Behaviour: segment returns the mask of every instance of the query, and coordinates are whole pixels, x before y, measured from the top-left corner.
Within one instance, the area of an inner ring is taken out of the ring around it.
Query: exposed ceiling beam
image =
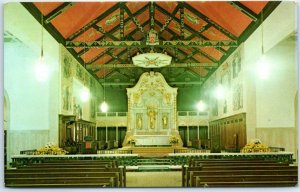
[[[138,11],[133,14],[133,16],[136,16],[147,9],[148,7],[148,5],[146,5]],[[119,26],[115,26],[114,28],[107,32],[107,33],[111,34],[115,33],[118,29],[119,31],[120,26],[118,25]],[[105,39],[105,36],[103,36],[97,39],[96,40],[96,41],[100,41]],[[124,25],[129,21],[132,19],[128,17],[128,18],[124,20]],[[77,57],[80,57],[84,52],[83,50],[79,52],[78,53]],[[87,52],[90,49],[86,49]]]
[[[160,33],[164,31],[168,26],[169,24],[173,19],[173,17],[169,16],[168,19],[166,19],[165,23],[163,25],[160,30]],[[176,15],[177,11],[178,13],[179,7],[180,6],[176,6],[174,10],[171,15]]]
[[[91,21],[83,27],[68,37],[67,40],[71,40],[70,41],[75,39],[75,38],[79,36],[90,28],[95,24],[96,24],[113,12],[119,8],[119,4],[117,2],[116,4],[99,16],[93,20]]]
[[[191,40],[192,39],[196,36],[198,35],[196,34],[199,33],[200,34],[209,29],[212,25],[210,24],[206,24],[206,25],[200,28],[197,32],[197,33],[191,33],[193,34],[187,38],[187,39]]]
[[[119,57],[126,53],[128,53],[128,50],[130,50],[130,49],[126,49],[122,51],[117,55],[115,56]],[[128,36],[131,36],[135,34],[138,30],[137,27],[136,29],[128,34]],[[105,65],[106,65],[116,60],[113,58],[112,59],[108,61]],[[102,70],[100,69],[102,68],[93,70],[94,73],[99,72],[97,71]],[[147,21],[142,24],[143,27],[147,25],[149,22],[147,22]],[[97,57],[99,56],[96,56],[98,60],[100,58],[105,54],[102,55],[100,52],[100,54],[98,54],[102,56]],[[90,68],[88,64],[87,67],[88,68],[91,70],[94,68]],[[129,61],[130,59],[130,54],[129,56]],[[92,64],[90,61],[89,64]]]
[[[184,40],[184,34],[185,24],[184,19],[185,17],[183,3],[181,2],[179,2],[178,5],[180,8],[179,7],[180,15],[180,39],[183,40]]]
[[[120,40],[111,34],[113,33],[108,33],[108,32],[104,30],[102,26],[99,26],[95,24],[94,23],[93,28],[100,32],[105,36],[110,38],[115,41],[116,41]],[[104,36],[103,38],[105,38]]]
[[[216,28],[218,30],[231,39],[235,40],[239,39],[234,35],[218,24],[200,12],[196,9],[189,5],[188,3],[184,2],[183,3],[185,8],[186,8],[193,13],[203,20],[209,24],[210,24]]]
[[[144,41],[107,41],[103,40],[101,41],[66,41],[65,47],[70,48],[104,48],[102,47],[111,48],[126,48],[131,47],[129,48],[142,47],[140,48],[148,47]],[[152,45],[155,47],[214,47],[218,48],[222,46],[234,47],[238,47],[238,42],[233,40],[207,40],[191,41],[187,41],[181,40],[183,41],[161,41],[159,45]]]
[[[213,58],[203,51],[198,49],[195,47],[192,49],[196,49],[199,53],[213,62],[217,62],[217,60]],[[175,61],[178,57],[178,52],[180,52],[186,55],[186,53],[178,49],[178,47],[176,47],[174,48],[175,52]],[[165,29],[174,36],[177,34],[171,30],[169,28]],[[161,23],[157,21],[157,24],[161,26],[162,25]],[[199,62],[194,59],[195,58],[190,58],[196,61],[197,62]]]
[[[193,34],[201,39],[205,40],[209,40],[208,38],[199,33],[195,30],[189,26],[187,25],[185,25],[185,28]],[[179,20],[176,16],[172,15],[165,10],[159,6],[157,6],[157,9],[161,12],[167,16],[169,16],[173,18],[173,20],[174,20],[179,23],[181,23],[180,18]],[[219,47],[218,51],[223,52],[221,53],[226,54],[226,52],[223,48]],[[183,6],[183,1],[182,4]],[[237,42],[236,40],[235,42]]]
[[[112,68],[141,68],[138,66],[134,65],[130,63],[126,63],[110,64],[106,64],[102,63],[104,64],[91,65],[87,65],[86,69],[92,69],[97,70],[95,69]],[[216,63],[173,63],[169,65],[162,68],[178,68],[195,67],[213,67],[213,68],[218,66],[218,64]]]
[[[230,1],[226,2],[228,3],[233,6],[233,7],[237,9],[246,15],[250,18],[255,22],[258,20],[258,15],[255,13],[250,9],[241,3],[237,1]]]
[[[150,4],[149,12],[150,22],[150,29],[154,29],[155,22],[154,18],[155,12],[155,5],[153,1],[151,1]]]
[[[50,23],[50,22],[62,13],[77,3],[75,2],[66,2],[62,4],[56,8],[44,17],[46,18],[44,19],[46,24]]]
[[[202,85],[203,83],[203,81],[181,81],[179,82],[175,81],[177,82],[168,81],[170,82],[166,82],[170,85]],[[136,84],[136,82],[102,82],[104,83],[100,83],[104,86],[117,86],[122,85],[127,86],[131,86]]]
[[[100,54],[93,58],[89,61],[85,64],[87,65],[90,65],[91,64],[102,57],[103,56],[112,49],[114,48],[109,48],[104,51],[100,53]]]
[[[126,5],[124,5],[124,8],[127,13],[129,16],[129,18],[131,18],[133,22],[139,30],[143,33],[144,33],[144,30],[141,24],[138,19],[137,19],[135,15],[134,16]]]
[[[120,39],[123,40],[124,40],[124,25],[125,27],[124,23],[125,25],[124,21],[124,17],[125,13],[124,8],[124,2],[120,2]]]

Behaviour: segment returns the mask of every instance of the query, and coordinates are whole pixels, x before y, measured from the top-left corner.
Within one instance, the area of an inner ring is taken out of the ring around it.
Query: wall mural
[[[95,103],[95,99],[93,98],[91,98],[90,107],[90,115],[92,119],[95,119],[96,110],[95,106],[96,107]]]
[[[221,75],[220,83],[226,90],[230,90],[231,86],[231,74],[230,65],[228,62],[224,64],[221,67],[221,73],[220,77]],[[227,108],[228,99],[229,99],[227,95],[226,95],[223,101],[222,108],[223,114],[226,114],[228,110],[227,111],[228,106]]]
[[[67,115],[75,115],[82,118],[82,112],[89,113],[88,118],[95,119],[97,100],[100,100],[100,93],[96,91],[102,89],[98,81],[93,78],[84,68],[78,61],[74,59],[70,53],[62,46],[60,48],[61,53],[61,57],[60,61],[61,65],[61,113]],[[74,78],[78,79],[81,83],[89,89],[91,97],[89,102],[86,103],[86,105],[89,105],[89,111],[81,111],[86,107],[80,106],[76,103],[75,95],[73,95],[73,80]],[[90,119],[85,119],[88,120]]]
[[[243,88],[242,84],[239,84],[235,86],[233,90],[233,109],[234,111],[243,108]]]
[[[236,78],[241,70],[241,54],[239,50],[238,52],[234,54],[232,61],[232,68],[233,74],[233,78]]]
[[[201,93],[201,97],[204,101],[208,103],[210,115],[214,118],[219,117],[223,115],[229,115],[237,110],[243,109],[243,78],[240,74],[242,69],[243,44],[229,59],[218,68],[216,72],[212,74],[210,78],[202,85]],[[218,85],[219,83],[224,87],[227,92],[225,96],[222,100],[217,100],[215,96],[215,89]]]
[[[63,103],[63,109],[67,111],[71,110],[72,105],[71,102],[72,104],[71,100],[72,96],[70,90],[70,86],[67,86],[63,88],[63,99],[62,97]]]
[[[69,78],[71,75],[71,60],[72,60],[70,56],[66,55],[65,56],[63,59],[63,64],[62,62],[63,67],[61,68],[63,68],[63,72],[64,78]]]
[[[80,65],[76,65],[76,78],[78,78],[82,83],[84,80],[84,76],[82,67]]]

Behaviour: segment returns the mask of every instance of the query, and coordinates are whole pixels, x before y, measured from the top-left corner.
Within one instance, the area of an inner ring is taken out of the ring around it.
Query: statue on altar
[[[156,112],[154,107],[153,107],[148,107],[148,112],[149,120],[150,128],[153,129],[155,128]]]
[[[142,115],[141,114],[137,114],[137,129],[142,129]]]
[[[166,114],[164,114],[162,120],[163,129],[167,129],[168,127],[168,118]]]

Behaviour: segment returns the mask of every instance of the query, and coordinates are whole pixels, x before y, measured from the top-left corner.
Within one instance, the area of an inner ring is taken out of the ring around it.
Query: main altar
[[[177,92],[177,88],[170,87],[165,80],[162,74],[158,72],[150,71],[142,74],[136,85],[132,88],[127,88],[128,103],[127,130],[123,145],[123,146],[127,146],[130,144],[130,140],[134,139],[136,146],[165,146],[170,145],[169,139],[171,137],[179,139],[178,140],[177,146],[182,146],[182,142],[177,127],[177,110],[176,106]]]

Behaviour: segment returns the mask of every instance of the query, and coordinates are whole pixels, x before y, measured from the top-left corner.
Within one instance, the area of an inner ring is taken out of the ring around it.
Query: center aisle
[[[126,187],[181,187],[182,179],[182,172],[180,171],[170,171],[166,172],[127,172],[126,175]]]

